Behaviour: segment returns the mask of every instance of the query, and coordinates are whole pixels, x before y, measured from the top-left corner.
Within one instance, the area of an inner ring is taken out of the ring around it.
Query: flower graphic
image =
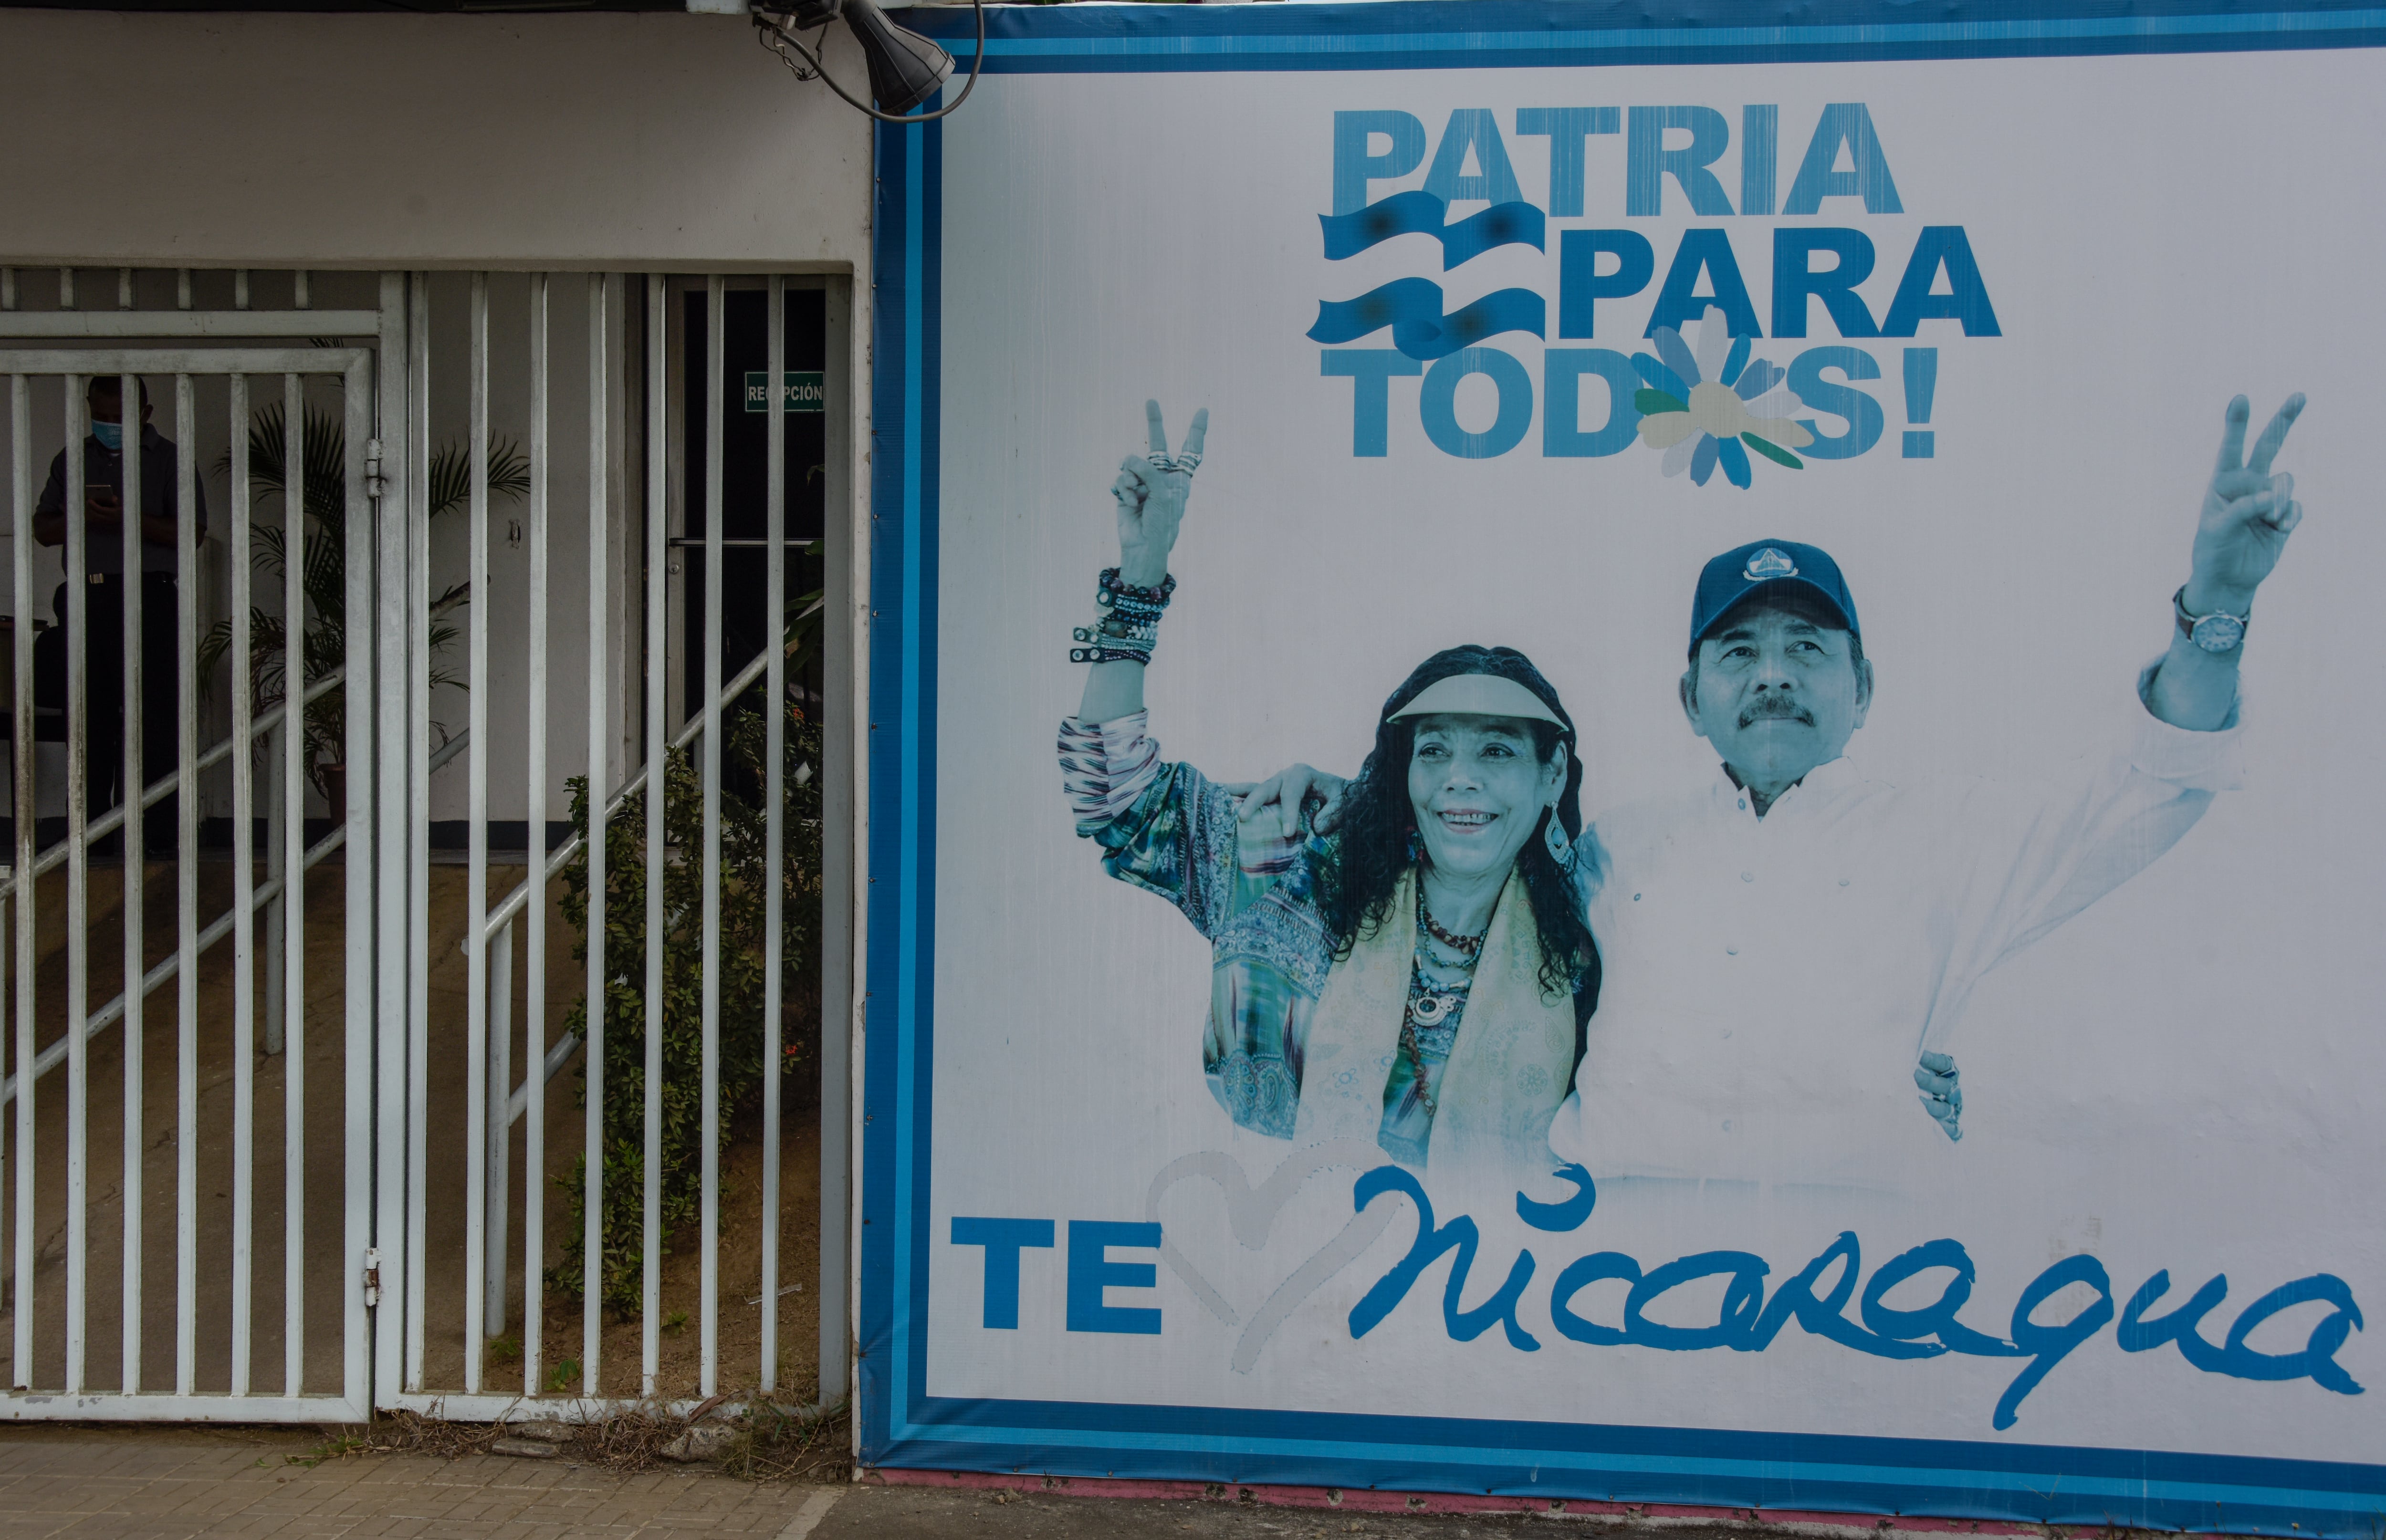
[[[1719,463],[1731,484],[1748,489],[1752,480],[1747,448],[1794,470],[1804,463],[1790,451],[1814,443],[1813,435],[1791,418],[1805,407],[1793,393],[1778,386],[1788,371],[1766,360],[1750,358],[1752,338],[1732,335],[1722,307],[1709,305],[1698,319],[1695,353],[1674,328],[1660,328],[1652,337],[1658,355],[1636,354],[1631,361],[1648,385],[1635,394],[1635,406],[1643,413],[1639,431],[1642,443],[1665,452],[1662,469],[1668,478],[1689,470],[1694,483],[1704,485]]]

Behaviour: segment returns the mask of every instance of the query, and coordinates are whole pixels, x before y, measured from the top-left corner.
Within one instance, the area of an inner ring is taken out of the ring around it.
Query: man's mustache
[[[1761,695],[1739,714],[1739,726],[1744,729],[1762,720],[1790,720],[1808,726],[1815,725],[1815,717],[1790,695]]]

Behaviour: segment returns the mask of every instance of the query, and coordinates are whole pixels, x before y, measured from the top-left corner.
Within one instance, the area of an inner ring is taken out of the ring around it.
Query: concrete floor
[[[346,1163],[344,870],[333,860],[311,872],[306,898],[304,1391],[339,1389],[346,1270],[341,1261]],[[434,1393],[463,1387],[466,1033],[465,869],[441,865],[431,869],[424,1385]],[[195,1389],[219,1393],[231,1387],[235,1070],[232,949],[229,938],[207,953],[197,971],[195,1265],[192,1316]],[[170,981],[147,999],[142,1033],[140,1389],[173,1388],[177,1320],[176,1142],[179,1037],[176,987]],[[113,1026],[91,1040],[88,1084],[85,1387],[123,1386],[125,1033]],[[283,1384],[283,1057],[254,1058],[251,1388],[278,1395]],[[63,1065],[35,1087],[34,1340],[30,1383],[59,1389],[66,1373],[67,1157],[71,1083]],[[782,1144],[781,1282],[804,1286],[779,1300],[779,1384],[784,1395],[809,1396],[815,1372],[818,1132],[807,1097],[792,1093]],[[721,1387],[735,1392],[759,1383],[760,1190],[759,1127],[746,1126],[722,1167]],[[553,1266],[571,1248],[566,1185],[584,1144],[573,1062],[547,1086],[542,1261]],[[662,1333],[659,1390],[667,1396],[695,1394],[700,1353],[698,1269],[692,1234],[664,1262],[662,1321],[685,1320]],[[64,1031],[68,958],[62,870],[38,888],[37,1038],[44,1047]],[[122,972],[121,868],[97,868],[91,873],[89,1000],[94,1008],[118,995]],[[583,1355],[579,1303],[554,1298],[542,1316],[545,1360],[534,1370],[516,1351],[491,1355],[487,1388],[509,1392]],[[15,1105],[0,1117],[0,1357],[14,1383]],[[546,1042],[559,1038],[585,976],[570,953],[576,934],[549,907]],[[507,1336],[521,1341],[524,1264],[521,1123],[512,1137]],[[176,925],[173,867],[149,866],[144,904],[149,965],[172,954]],[[637,1395],[641,1327],[631,1320],[605,1325],[601,1391]],[[199,865],[201,926],[230,906],[233,869],[221,859]],[[516,966],[513,1063],[521,1073],[527,981]],[[491,870],[493,900],[520,882],[520,867]]]
[[[1353,1511],[1351,1506],[1290,1506],[1227,1490],[1211,1497],[1136,1498],[1053,1493],[1031,1478],[1007,1487],[949,1488],[862,1482],[840,1486],[747,1483],[701,1466],[622,1474],[559,1460],[342,1455],[316,1430],[0,1428],[0,1540],[48,1535],[84,1540],[191,1540],[198,1535],[368,1540],[402,1535],[497,1540],[645,1540],[668,1535],[755,1536],[757,1540],[1086,1540],[1114,1536],[1143,1540],[1260,1540],[1263,1537],[1478,1540],[1551,1530],[1550,1520],[1572,1517],[1620,1540],[1657,1540],[1658,1523],[1550,1511],[1453,1512]],[[1663,1540],[1740,1540],[1773,1526],[1705,1524],[1664,1520]],[[1850,1520],[1845,1540],[1904,1540],[1904,1532],[1876,1532],[1865,1520]]]

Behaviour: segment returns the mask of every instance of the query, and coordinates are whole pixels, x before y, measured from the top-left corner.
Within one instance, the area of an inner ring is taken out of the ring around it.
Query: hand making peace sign
[[[1209,414],[1206,407],[1196,411],[1178,455],[1171,456],[1159,402],[1148,399],[1146,406],[1149,449],[1146,455],[1126,457],[1111,490],[1118,505],[1122,580],[1132,584],[1152,586],[1163,580],[1204,444]]]
[[[2300,392],[2288,397],[2248,454],[2243,453],[2250,407],[2244,395],[2236,396],[2228,406],[2216,470],[2204,498],[2193,546],[2192,576],[2182,600],[2193,614],[2221,611],[2241,616],[2248,613],[2254,590],[2270,574],[2304,510],[2293,499],[2293,478],[2286,473],[2271,474],[2271,465],[2306,401]]]

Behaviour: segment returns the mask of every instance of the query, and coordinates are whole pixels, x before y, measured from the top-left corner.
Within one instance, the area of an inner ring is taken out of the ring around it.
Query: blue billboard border
[[[986,73],[1335,70],[1703,63],[1943,59],[2357,47],[2386,45],[2386,8],[2347,0],[1943,0],[1926,8],[1911,0],[1807,0],[1772,24],[1748,25],[1752,6],[1733,0],[1644,0],[1627,8],[1548,0],[1472,0],[1463,10],[1451,5],[1307,4],[1263,7],[1257,13],[1197,6],[1099,5],[999,7],[986,13]],[[902,12],[906,24],[968,53],[975,25],[967,8],[941,6]]]
[[[2374,1538],[2386,1525],[2386,1466],[2059,1446],[1211,1408],[936,1397],[925,1389],[933,1085],[942,125],[880,126],[874,248],[867,1005],[858,1425],[864,1463],[917,1468],[1487,1493],[1543,1497],[2325,1536]],[[1697,24],[1720,0],[1685,0],[1589,26],[1568,0],[1471,0],[1393,6],[1006,7],[989,15],[989,72],[1366,68],[1471,68],[1528,62],[1719,62],[1758,44],[1715,39],[1753,30]],[[2089,6],[2036,0],[1940,9],[1940,21],[1914,24],[1892,0],[1827,0],[1801,11],[1814,24],[1764,29],[1766,61],[2386,46],[2386,12],[2323,4],[2247,10],[2189,0]],[[909,22],[939,34],[967,33],[967,14],[908,12]],[[1666,35],[1628,48],[1568,43],[1587,31]]]

